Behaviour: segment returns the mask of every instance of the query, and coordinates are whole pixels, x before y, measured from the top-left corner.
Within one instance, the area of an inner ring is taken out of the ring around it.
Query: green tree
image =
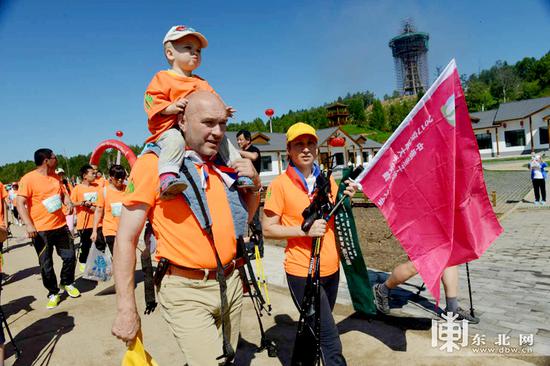
[[[354,97],[356,98],[351,99],[348,106],[348,109],[353,122],[358,125],[364,125],[366,121],[366,117],[365,110],[362,98]]]
[[[372,110],[369,117],[368,123],[369,127],[380,130],[383,130],[386,126],[386,117],[381,103],[379,100],[375,100],[372,106]]]
[[[468,83],[466,94],[466,99],[468,107],[472,111],[477,111],[489,109],[496,105],[496,101],[491,94],[490,87],[482,81],[478,80],[473,80]]]

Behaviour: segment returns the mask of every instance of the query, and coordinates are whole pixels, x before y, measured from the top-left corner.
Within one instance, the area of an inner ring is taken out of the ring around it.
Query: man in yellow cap
[[[332,313],[337,297],[339,278],[339,257],[335,238],[333,217],[328,223],[323,219],[316,220],[308,232],[304,232],[301,227],[303,221],[302,212],[313,201],[317,177],[321,172],[317,163],[318,149],[318,139],[314,128],[306,123],[299,122],[291,126],[287,132],[287,151],[290,161],[286,172],[274,179],[267,191],[262,222],[263,231],[265,238],[287,239],[287,245],[284,266],[291,295],[296,305],[302,304],[311,254],[312,238],[323,237],[320,255],[320,313],[321,331],[320,335],[321,351],[324,365],[346,365],[342,352],[342,346]],[[330,177],[331,195],[330,200],[334,203],[338,188],[333,178]],[[349,181],[345,193],[351,197],[355,194],[357,187]]]

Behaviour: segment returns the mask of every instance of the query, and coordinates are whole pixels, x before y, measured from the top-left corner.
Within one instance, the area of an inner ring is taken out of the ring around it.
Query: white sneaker
[[[534,201],[534,205],[537,206],[539,205],[539,201]]]
[[[541,201],[540,203],[541,205],[545,205],[546,202],[545,201]]]

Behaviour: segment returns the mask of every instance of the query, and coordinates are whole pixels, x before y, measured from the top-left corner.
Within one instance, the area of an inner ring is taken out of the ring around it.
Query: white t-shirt
[[[531,179],[544,179],[544,177],[541,170],[540,163],[536,161],[532,161],[531,164],[531,168],[533,171],[533,178]]]

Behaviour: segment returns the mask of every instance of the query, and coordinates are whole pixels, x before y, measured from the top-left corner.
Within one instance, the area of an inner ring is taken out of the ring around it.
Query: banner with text
[[[440,279],[445,268],[467,262],[480,257],[503,230],[491,207],[486,188],[477,143],[472,128],[455,61],[453,59],[377,154],[369,166],[358,179],[365,193],[379,208],[385,217],[392,231],[410,257],[426,285],[438,302],[440,295]]]

